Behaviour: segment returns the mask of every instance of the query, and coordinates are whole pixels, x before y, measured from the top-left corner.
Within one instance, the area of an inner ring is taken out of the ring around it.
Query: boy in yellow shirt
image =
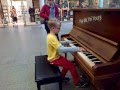
[[[50,19],[48,22],[48,27],[49,25],[50,32],[47,36],[47,45],[48,61],[51,63],[49,64],[54,64],[52,65],[63,67],[61,74],[64,79],[65,77],[65,76],[68,70],[70,70],[73,80],[75,86],[79,86],[84,87],[85,83],[80,83],[80,79],[76,71],[74,64],[73,64],[65,58],[58,53],[63,52],[76,52],[80,51],[80,47],[73,46],[71,47],[65,47],[61,44],[65,44],[70,42],[68,41],[64,41],[60,43],[57,38],[55,34],[58,34],[60,30],[61,24],[60,22],[54,19]]]

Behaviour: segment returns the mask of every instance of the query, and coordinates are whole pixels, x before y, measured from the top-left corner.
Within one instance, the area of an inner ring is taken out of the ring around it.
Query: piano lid
[[[87,30],[103,37],[107,38],[120,44],[120,9],[74,9],[73,12],[74,13],[73,16],[74,14],[73,21],[73,25],[74,25],[83,29]]]
[[[118,46],[120,42],[120,24],[118,20],[120,20],[120,10],[113,9],[115,10],[109,9],[74,9],[73,12],[74,17],[73,18],[73,25],[74,25],[73,29],[70,33],[71,36],[73,37],[78,41],[84,45],[96,54],[104,59],[110,62],[116,53],[118,49]]]

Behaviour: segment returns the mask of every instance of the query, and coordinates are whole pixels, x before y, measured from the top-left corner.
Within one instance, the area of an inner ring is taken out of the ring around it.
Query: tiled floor
[[[37,90],[36,85],[34,78],[34,72],[35,74],[34,65],[34,60],[35,56],[43,54],[46,54],[46,40],[45,42],[46,36],[46,32],[43,25],[38,25],[34,26],[18,26],[12,27],[0,28],[0,90]],[[69,33],[72,28],[72,22],[68,22],[66,23],[62,23],[62,27],[60,32],[59,35],[67,33]],[[83,89],[79,88],[77,89],[73,87],[72,80],[68,83],[63,83],[63,90],[92,90],[89,88],[85,88]],[[42,90],[59,90],[58,88],[58,84],[50,84],[48,85],[44,85],[42,86]],[[72,56],[70,55],[69,55],[68,59],[72,60]],[[70,76],[69,74],[68,72],[68,76]]]

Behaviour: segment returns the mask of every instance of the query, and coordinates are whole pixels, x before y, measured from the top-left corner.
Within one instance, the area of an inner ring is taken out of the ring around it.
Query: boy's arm
[[[65,41],[61,41],[59,42],[63,45],[71,44],[73,42],[69,40]]]
[[[65,53],[70,52],[73,53],[71,52],[76,52],[80,51],[80,47],[73,46],[69,47],[66,47],[62,45],[60,45],[60,48],[59,46],[58,51],[61,53]]]

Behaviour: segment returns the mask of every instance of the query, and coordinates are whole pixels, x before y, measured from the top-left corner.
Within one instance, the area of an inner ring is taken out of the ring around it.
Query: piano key
[[[91,61],[97,61],[99,59],[95,58],[92,58]]]
[[[91,54],[90,55],[92,58],[87,57],[84,53],[80,52],[77,53],[84,59],[84,60],[91,68],[96,64],[98,64],[103,63],[96,58],[96,57]]]
[[[68,40],[73,44],[78,44],[74,41]]]
[[[86,56],[90,59],[97,58],[95,56]]]
[[[95,63],[96,64],[98,64],[103,63],[97,59],[91,61]]]
[[[96,62],[100,60],[94,59],[96,60],[91,60],[92,62]]]
[[[77,52],[78,54],[78,56],[79,54],[81,58],[82,57],[85,62],[92,68],[95,64],[94,62],[90,61],[90,59],[81,52]]]
[[[76,43],[75,44],[73,43],[75,46],[80,47],[80,45]]]
[[[83,58],[84,62],[86,62],[86,64],[87,64],[92,68],[95,64],[102,63],[102,62],[97,59],[97,58],[87,51],[83,51],[81,52],[77,52],[78,55]],[[76,46],[73,44],[68,44],[71,46]],[[68,40],[66,37],[64,40]]]
[[[71,38],[67,38],[68,40],[73,41],[73,39]]]
[[[69,40],[73,43],[71,44],[73,44],[78,47],[81,47],[80,44],[79,44],[74,41],[72,40],[74,39],[68,38],[63,39],[66,41]]]
[[[73,44],[68,44],[71,46],[76,46]]]
[[[89,52],[85,51],[82,52],[85,54],[91,54]]]
[[[90,54],[87,53],[84,53],[86,56],[93,55],[89,53]]]
[[[64,41],[68,41],[68,39],[66,38],[64,38]]]
[[[79,55],[80,55],[87,64],[92,68],[93,65],[94,67],[95,63],[91,61],[90,60],[86,55],[81,52],[77,52],[78,54]],[[71,46],[75,46],[73,44],[69,44]]]
[[[75,43],[73,40],[69,40],[66,38],[64,38],[64,41],[72,41],[70,42]]]
[[[86,56],[88,57],[92,57],[94,55],[90,54],[88,55]]]
[[[97,64],[101,64],[103,62],[99,61],[96,61],[93,63]]]
[[[100,61],[93,61],[96,62],[102,62]]]

